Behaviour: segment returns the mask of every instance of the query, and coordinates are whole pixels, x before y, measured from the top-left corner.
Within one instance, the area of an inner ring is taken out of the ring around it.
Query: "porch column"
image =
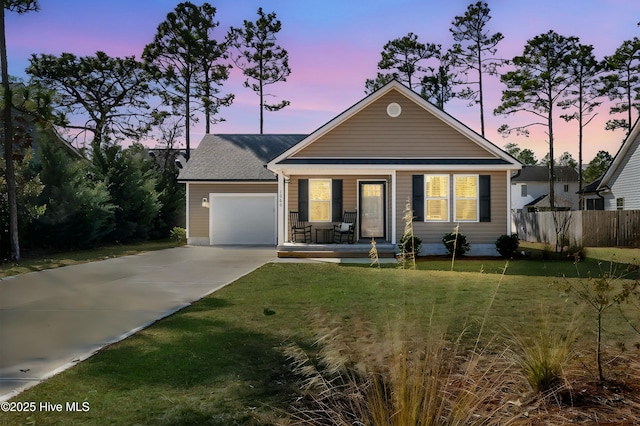
[[[286,219],[285,209],[286,211],[285,202],[285,182],[283,174],[279,172],[277,175],[278,183],[278,191],[277,226],[277,244],[280,245],[284,244],[286,237]]]
[[[396,187],[397,183],[396,178],[396,172],[394,169],[391,173],[391,243],[395,245],[396,243],[396,233],[397,229],[396,216],[397,215],[396,210],[397,205],[396,200]]]
[[[507,178],[507,207],[507,227],[506,234],[510,236],[512,233],[512,217],[511,194],[511,170],[506,170]]]
[[[284,204],[283,213],[284,217],[283,226],[283,242],[289,242],[289,227],[288,223],[289,219],[288,202],[289,197],[288,194],[290,185],[290,177],[283,174],[284,186],[284,198],[283,200]]]

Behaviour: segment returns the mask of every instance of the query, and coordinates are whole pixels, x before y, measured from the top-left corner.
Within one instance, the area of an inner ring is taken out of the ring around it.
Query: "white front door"
[[[386,238],[386,182],[372,181],[359,181],[359,208],[360,238]]]

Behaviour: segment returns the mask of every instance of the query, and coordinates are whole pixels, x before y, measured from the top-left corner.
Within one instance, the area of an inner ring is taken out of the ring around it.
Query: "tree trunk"
[[[190,94],[191,88],[190,77],[187,77],[185,84],[185,113],[186,111],[185,118],[185,131],[186,153],[186,157],[187,162],[190,158]]]
[[[481,48],[479,40],[476,45],[478,53],[478,71],[479,77],[478,81],[479,97],[480,115],[481,127],[481,134],[484,138],[485,134],[485,127],[484,110],[483,87],[482,63],[481,54]]]
[[[549,112],[548,125],[549,147],[549,196],[550,210],[553,211],[555,210],[555,172],[554,168],[555,164],[554,157],[554,153],[553,126],[552,109],[550,106]]]
[[[261,54],[261,58],[259,62],[259,73],[260,77],[259,79],[259,83],[260,109],[260,134],[263,134],[263,124],[264,104],[263,81],[263,67],[262,52]]]
[[[5,28],[5,11],[4,3],[0,9],[0,53],[2,84],[4,93],[5,105],[3,113],[4,123],[4,155],[6,163],[6,175],[8,198],[9,228],[11,247],[11,257],[16,260],[20,260],[20,252],[18,226],[16,187],[13,157],[13,130],[11,120],[11,107],[12,103],[11,88],[9,82],[7,59]]]

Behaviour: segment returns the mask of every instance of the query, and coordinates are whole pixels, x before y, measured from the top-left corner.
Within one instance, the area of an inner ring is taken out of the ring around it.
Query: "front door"
[[[359,210],[360,238],[386,238],[386,182],[374,181],[359,181]]]

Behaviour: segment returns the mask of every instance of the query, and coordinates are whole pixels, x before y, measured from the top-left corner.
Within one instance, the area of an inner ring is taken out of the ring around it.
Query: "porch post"
[[[511,170],[506,170],[507,178],[507,220],[507,227],[506,234],[510,236],[512,233],[512,218],[511,195]]]
[[[286,225],[285,220],[286,215],[285,212],[285,183],[283,174],[279,171],[277,175],[278,181],[278,191],[277,226],[277,244],[280,245],[284,244],[285,240]]]
[[[396,172],[394,169],[391,173],[391,243],[395,245],[396,243],[396,229],[397,225],[396,220],[396,206],[397,208],[396,198],[397,194],[396,189],[397,180],[396,182]]]

